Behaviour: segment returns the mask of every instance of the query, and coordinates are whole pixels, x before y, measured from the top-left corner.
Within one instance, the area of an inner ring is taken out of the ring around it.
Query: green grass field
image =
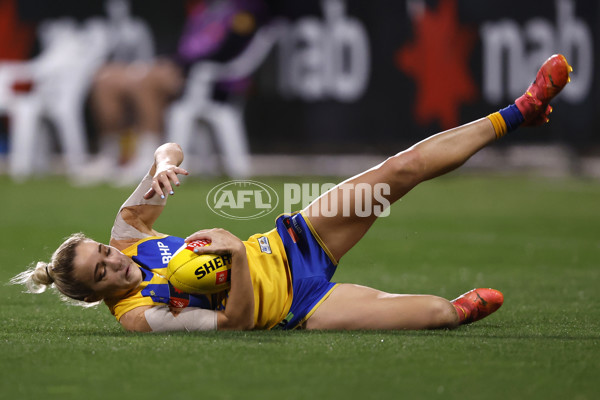
[[[505,305],[488,319],[450,331],[402,332],[246,332],[224,333],[130,334],[123,331],[103,305],[90,310],[64,305],[52,292],[39,295],[21,294],[22,288],[6,285],[10,278],[36,260],[47,260],[63,237],[80,230],[98,240],[107,241],[115,211],[130,191],[108,187],[72,188],[62,179],[35,180],[17,185],[0,176],[1,195],[0,291],[0,399],[268,399],[272,398],[313,399],[439,398],[450,399],[596,399],[600,390],[600,272],[600,182],[594,181],[506,176],[453,175],[421,185],[392,208],[391,216],[379,220],[363,241],[341,261],[335,281],[359,283],[398,293],[430,293],[452,298],[476,286],[496,287],[505,293]],[[275,214],[253,221],[240,222],[223,219],[207,211],[204,196],[218,181],[186,180],[157,224],[158,230],[181,236],[203,227],[222,226],[243,238],[272,228]],[[284,179],[258,179],[281,192]]]

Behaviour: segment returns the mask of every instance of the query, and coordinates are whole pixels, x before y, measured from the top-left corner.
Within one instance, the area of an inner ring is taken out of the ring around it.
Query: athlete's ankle
[[[525,120],[522,114],[516,105],[517,104],[512,104],[507,107],[489,115],[487,117],[492,123],[494,127],[496,138],[499,139],[507,133],[516,130]]]
[[[520,126],[537,126],[549,122],[548,116],[553,111],[549,104],[552,99],[565,87],[570,80],[569,74],[573,70],[563,55],[555,54],[547,59],[539,69],[533,82],[527,89],[523,95],[516,99],[515,103],[499,111],[488,116],[493,125],[497,139],[503,136],[507,133],[516,129]]]
[[[458,319],[458,324],[456,325],[460,325],[464,323],[464,322],[468,317],[470,313],[463,307],[460,305],[454,302],[450,303],[454,306]]]

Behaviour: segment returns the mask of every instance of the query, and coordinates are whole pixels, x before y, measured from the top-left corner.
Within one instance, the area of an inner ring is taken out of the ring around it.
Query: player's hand
[[[188,175],[188,171],[180,167],[169,164],[165,164],[163,165],[158,165],[152,181],[152,186],[150,190],[144,194],[144,199],[148,200],[155,195],[165,198],[167,194],[174,195],[173,186],[179,186],[180,182],[177,175]]]
[[[245,254],[245,247],[240,239],[226,230],[219,228],[201,230],[189,236],[185,240],[186,243],[196,240],[206,240],[211,244],[203,247],[196,247],[193,251],[197,254],[201,254],[234,255],[242,253]]]

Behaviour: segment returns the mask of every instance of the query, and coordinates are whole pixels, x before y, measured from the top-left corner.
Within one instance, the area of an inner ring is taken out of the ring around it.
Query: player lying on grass
[[[230,290],[211,295],[190,295],[175,290],[165,278],[165,268],[171,254],[184,243],[184,239],[158,233],[152,228],[174,187],[179,185],[178,174],[188,175],[181,167],[183,153],[177,144],[165,144],[156,150],[154,164],[137,189],[120,209],[111,232],[110,245],[101,244],[80,234],[71,235],[56,251],[48,264],[42,262],[13,278],[12,283],[26,283],[31,292],[40,292],[52,284],[64,296],[88,303],[103,301],[126,329],[136,331],[299,328],[314,329],[412,329],[451,328],[486,317],[502,305],[503,295],[494,289],[475,289],[452,301],[435,296],[392,294],[354,284],[337,284],[330,281],[340,258],[362,238],[380,213],[375,211],[365,216],[354,211],[358,185],[373,187],[378,184],[388,185],[384,197],[372,196],[373,209],[379,211],[399,199],[421,182],[431,179],[457,168],[483,147],[520,126],[541,124],[548,121],[549,102],[568,82],[571,69],[563,55],[554,55],[544,63],[531,86],[513,105],[474,122],[432,136],[389,158],[377,166],[334,187],[297,214],[280,216],[276,221],[276,228],[269,232],[255,235],[244,241],[222,229],[201,230],[186,238],[186,242],[199,239],[210,240],[211,246],[197,249],[199,253],[223,254],[232,258]]]

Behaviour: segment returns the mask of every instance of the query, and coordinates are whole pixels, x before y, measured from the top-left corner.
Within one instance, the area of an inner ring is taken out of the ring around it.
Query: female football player
[[[104,302],[122,325],[132,331],[202,330],[217,329],[408,329],[451,328],[478,320],[497,310],[503,303],[502,293],[492,289],[475,289],[452,301],[435,296],[392,294],[354,284],[338,284],[330,282],[339,259],[358,242],[385,208],[399,199],[418,184],[457,168],[483,147],[521,125],[537,125],[546,122],[551,109],[549,102],[568,82],[571,69],[563,55],[554,55],[545,62],[525,94],[508,107],[479,120],[432,136],[333,188],[298,213],[277,217],[275,230],[255,235],[244,241],[222,229],[201,230],[184,239],[158,233],[153,228],[175,186],[179,186],[178,175],[188,173],[180,166],[184,155],[177,144],[166,144],[156,149],[154,162],[148,174],[118,212],[108,246],[79,234],[72,235],[54,253],[49,263],[42,262],[13,278],[12,283],[25,283],[31,292],[40,292],[51,284],[64,296],[87,303]],[[196,252],[228,255],[232,260],[229,290],[213,295],[193,295],[177,291],[165,278],[165,269],[174,251],[186,242],[200,239],[209,241],[211,246],[196,248]],[[365,202],[373,205],[373,212],[357,214],[355,204],[367,192],[373,196]],[[381,192],[358,190],[377,186],[388,188]]]

